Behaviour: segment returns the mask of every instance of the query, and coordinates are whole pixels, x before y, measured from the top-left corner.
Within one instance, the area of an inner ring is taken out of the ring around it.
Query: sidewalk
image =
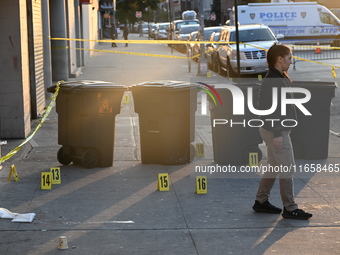
[[[191,175],[196,164],[209,164],[213,162],[210,122],[208,118],[198,118],[196,125],[196,141],[205,143],[205,157],[186,165],[170,166],[141,164],[138,116],[134,111],[131,93],[127,92],[130,98],[129,104],[122,104],[121,112],[116,118],[116,131],[113,167],[88,169],[73,165],[63,166],[57,161],[58,141],[57,115],[54,108],[45,123],[30,142],[15,156],[2,164],[3,168],[0,172],[0,206],[16,213],[37,213],[33,223],[14,223],[7,219],[0,219],[0,254],[8,255],[27,254],[92,254],[144,254],[184,254],[222,254],[287,254],[294,255],[339,254],[340,244],[340,182],[339,173],[316,173],[307,177],[295,177],[296,201],[301,208],[315,215],[309,221],[287,220],[278,215],[255,214],[252,209],[260,178],[208,178],[208,194],[201,195],[195,194],[195,179]],[[129,86],[149,80],[183,80],[197,79],[197,63],[192,63],[192,72],[188,73],[187,60],[96,52],[78,78],[71,80],[101,80]],[[125,48],[123,43],[112,49],[109,44],[101,44],[99,49],[121,51],[171,55],[170,48],[165,45],[130,44]],[[340,164],[340,137],[330,135],[329,158],[324,160],[299,161],[298,164]],[[40,173],[47,171],[52,167],[61,167],[61,184],[53,186],[51,190],[40,190]],[[157,173],[168,173],[171,181],[170,191],[157,191]],[[21,182],[7,182],[8,170],[13,163],[16,167]],[[276,182],[272,194],[271,203],[281,207],[278,182]],[[69,249],[62,251],[58,249],[59,236],[67,236]],[[3,156],[22,141],[9,141],[8,145],[1,146]],[[226,79],[213,73],[210,79],[219,84],[225,83]],[[331,127],[339,127],[338,116],[332,116]],[[137,35],[131,33],[129,39],[138,39]],[[173,56],[183,56],[174,50]]]

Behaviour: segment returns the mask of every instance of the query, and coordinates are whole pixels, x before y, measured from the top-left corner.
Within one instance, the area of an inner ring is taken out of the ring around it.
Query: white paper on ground
[[[27,213],[25,214],[18,214],[13,218],[12,222],[32,222],[35,216],[35,213]]]
[[[22,214],[10,212],[9,210],[4,208],[0,208],[0,218],[8,219],[12,219],[12,222],[32,222],[35,216],[35,213],[30,213]]]
[[[0,217],[2,218],[9,219],[13,219],[15,217],[16,213],[13,213],[9,211],[10,210],[4,208],[0,208]]]

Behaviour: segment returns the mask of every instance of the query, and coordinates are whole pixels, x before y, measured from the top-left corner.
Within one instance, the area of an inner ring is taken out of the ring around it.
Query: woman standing
[[[309,219],[313,215],[298,208],[294,200],[293,176],[295,163],[290,135],[291,127],[283,126],[280,122],[285,119],[297,120],[295,105],[291,104],[287,105],[286,113],[285,117],[281,115],[281,88],[289,87],[291,82],[287,72],[292,62],[292,54],[291,49],[287,46],[278,44],[274,44],[268,51],[267,56],[267,60],[269,71],[265,78],[261,87],[259,98],[259,110],[266,110],[271,108],[273,100],[272,92],[273,88],[277,88],[278,101],[277,102],[277,108],[272,114],[265,116],[261,116],[261,120],[270,119],[274,119],[277,121],[264,121],[265,124],[260,129],[260,133],[267,146],[268,156],[268,165],[273,167],[278,166],[286,166],[287,172],[271,172],[269,171],[263,174],[258,190],[253,210],[260,213],[272,213],[277,214],[281,213],[281,209],[273,205],[268,201],[270,193],[278,174],[279,175],[280,185],[280,193],[284,208],[282,215],[284,218],[299,219]],[[287,98],[292,98],[292,95],[287,95]]]
[[[129,31],[127,26],[126,23],[123,29],[123,34],[124,40],[128,40],[128,37]],[[127,44],[126,42],[125,47],[128,47],[128,43]]]

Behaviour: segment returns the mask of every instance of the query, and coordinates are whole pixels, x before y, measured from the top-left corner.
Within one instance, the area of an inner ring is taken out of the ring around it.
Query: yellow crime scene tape
[[[51,38],[51,40],[78,41],[98,42],[109,43],[119,43],[142,44],[190,44],[194,42],[190,41],[166,40],[96,40],[84,39],[62,38]],[[104,52],[113,53],[134,55],[145,56],[158,57],[178,59],[186,59],[190,58],[192,59],[196,58],[200,56],[200,54],[184,57],[180,56],[162,55],[158,54],[142,53],[119,51],[101,50],[93,49],[77,48],[73,49],[80,50],[89,51]],[[331,72],[333,77],[336,78],[337,76],[335,69],[340,67],[340,66],[337,66],[320,62],[299,57],[293,56],[294,59],[296,59],[308,62],[328,66],[332,68]],[[317,45],[318,46],[300,46],[305,48],[314,48],[316,47],[324,49],[340,50],[340,47],[321,46]],[[269,50],[248,43],[244,43],[240,42],[240,43],[254,47],[263,50],[267,51]],[[195,41],[195,43],[202,44],[213,43],[210,41]],[[227,42],[212,42],[215,44],[224,44]],[[237,42],[229,42],[229,44],[234,44]],[[295,48],[300,47],[297,45]],[[57,48],[62,48],[61,46]],[[204,52],[206,53],[210,51]]]
[[[130,52],[118,51],[106,50],[94,49],[76,48],[71,48],[71,49],[88,51],[101,52],[114,53],[132,55],[146,56],[159,57],[168,58],[183,59],[187,59],[188,57],[181,56],[163,55],[159,54],[143,53]],[[192,58],[198,57],[201,55],[199,54],[196,55],[189,58]],[[210,50],[205,52],[206,53],[213,51],[214,50]]]
[[[176,56],[166,55],[155,54],[145,53],[128,52],[122,51],[114,51],[106,50],[94,49],[76,48],[70,48],[72,49],[88,51],[100,52],[115,53],[131,55],[148,56],[156,57],[171,58],[183,59],[187,59],[187,57]]]
[[[60,38],[51,38],[51,40],[56,40],[77,41],[99,42],[108,43],[122,43],[143,44],[189,44],[193,42],[181,41],[157,40],[94,40],[82,39]],[[120,54],[135,55],[141,56],[160,57],[166,58],[181,59],[188,59],[189,57],[176,56],[146,53],[127,52],[123,51],[104,50],[98,49],[75,48],[71,48],[70,49],[80,50],[98,52],[103,52]],[[52,47],[53,51],[55,49],[62,49],[69,48],[67,45],[67,47]],[[211,43],[210,41],[197,41],[198,44]],[[200,56],[200,54],[195,55],[190,57],[191,59],[196,58]],[[207,53],[213,50],[211,50],[204,52]],[[221,42],[215,42],[218,43],[223,43]]]
[[[97,40],[83,39],[63,38],[51,38],[51,40],[60,41],[62,40],[67,41],[84,41],[91,42],[116,43],[120,43],[139,44],[188,44],[193,43],[192,41],[188,41],[170,40]],[[195,41],[195,43],[201,44],[212,43],[211,41]],[[225,42],[215,42],[213,43],[221,44],[225,44]]]
[[[57,81],[55,92],[51,98],[51,101],[42,117],[39,122],[39,123],[35,129],[31,134],[31,135],[26,138],[21,144],[11,151],[5,156],[0,158],[0,164],[6,161],[15,155],[22,147],[24,145],[32,139],[33,137],[41,127],[42,125],[45,121],[54,105],[59,92],[59,84],[64,81],[59,81],[58,83]]]

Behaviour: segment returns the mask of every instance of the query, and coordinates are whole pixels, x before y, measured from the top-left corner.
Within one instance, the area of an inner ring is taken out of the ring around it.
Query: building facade
[[[96,42],[90,41],[78,42],[70,40],[53,40],[53,38],[81,38],[93,40],[98,39],[99,30],[98,26],[99,2],[95,0],[66,0],[62,1],[56,0],[1,0],[0,5],[0,50],[1,60],[0,68],[1,72],[0,81],[0,139],[26,138],[31,130],[31,120],[38,118],[43,114],[45,108],[46,88],[52,85],[52,81],[67,80],[78,75],[81,69],[92,55],[91,51],[79,51],[75,48],[81,48],[94,49]]]

